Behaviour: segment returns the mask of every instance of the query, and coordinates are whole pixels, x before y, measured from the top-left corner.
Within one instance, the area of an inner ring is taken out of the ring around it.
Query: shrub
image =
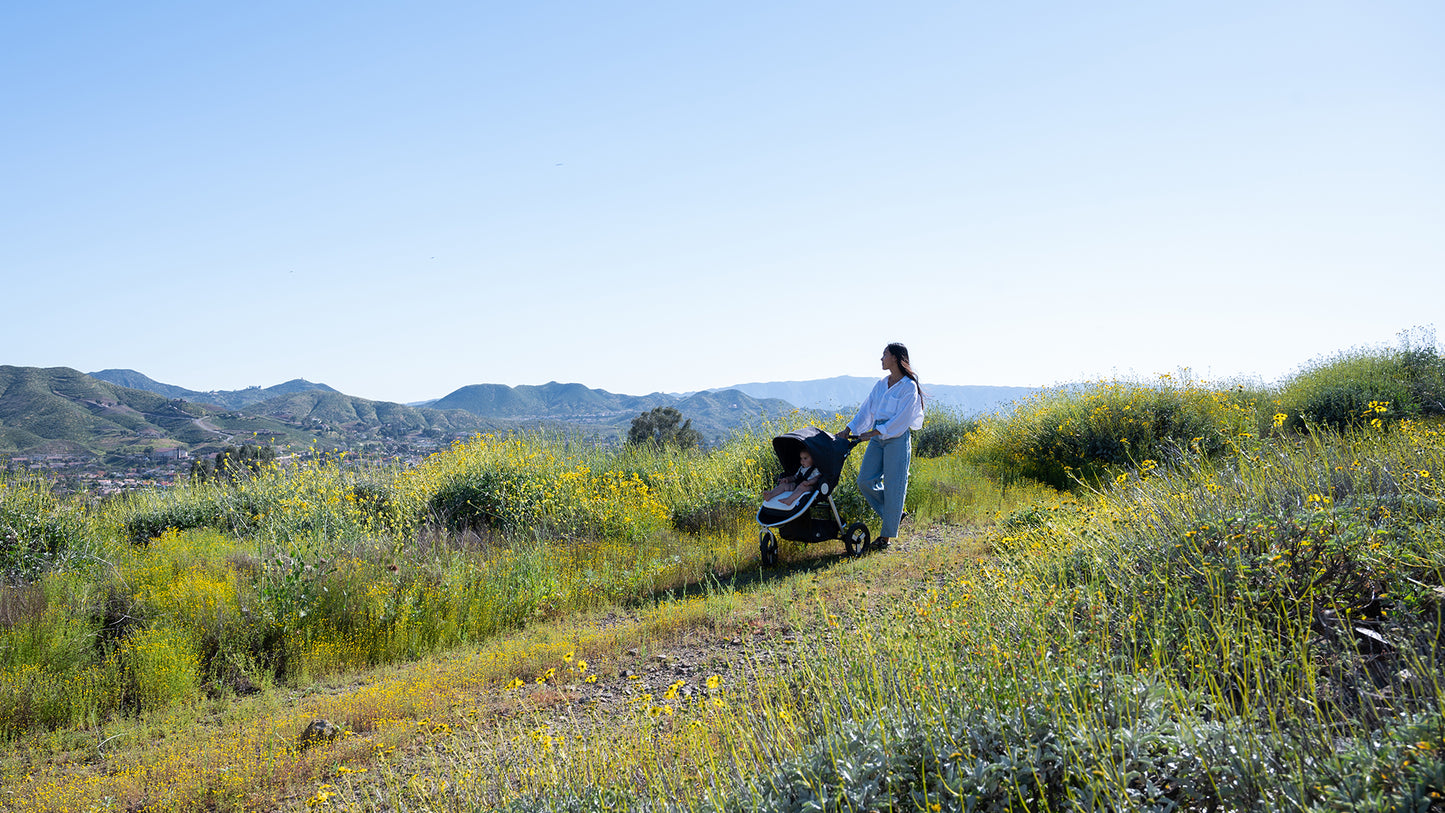
[[[673,514],[659,493],[660,482],[678,467],[675,456],[689,454],[668,448],[652,448],[649,444],[629,445],[620,451],[573,443],[568,437],[539,433],[504,437],[481,436],[455,446],[449,454],[438,455],[400,477],[393,498],[397,512],[415,512],[401,521],[418,528],[433,522],[454,530],[493,531],[544,538],[640,539],[667,526]],[[668,469],[658,474],[637,470],[641,457],[665,463]]]
[[[1411,385],[1413,395],[1422,415],[1431,416],[1445,415],[1445,359],[1431,348],[1421,347],[1411,347],[1407,345],[1400,353],[1399,362],[1402,372]]]
[[[34,580],[47,570],[62,566],[68,561],[89,551],[91,544],[91,531],[82,510],[62,502],[52,494],[49,481],[29,475],[12,476],[0,473],[0,583],[16,583]]]
[[[923,458],[933,458],[945,456],[952,453],[960,447],[966,437],[978,427],[979,421],[975,418],[966,418],[955,412],[946,409],[934,408],[929,410],[923,427],[915,433],[913,447],[916,455]]]
[[[1403,335],[1400,349],[1353,349],[1313,363],[1284,382],[1275,403],[1282,418],[1276,417],[1275,424],[1298,431],[1310,424],[1325,426],[1337,431],[1360,425],[1389,425],[1402,418],[1445,414],[1445,360],[1435,350],[1433,332],[1427,332],[1424,339]]]
[[[194,696],[199,686],[199,667],[196,643],[190,630],[180,629],[150,628],[134,633],[123,641],[117,653],[128,677],[128,696],[133,704],[142,710],[163,709],[178,701]]]
[[[120,504],[120,526],[125,537],[133,544],[142,545],[172,529],[180,531],[203,528],[234,530],[237,523],[232,520],[222,493],[226,486],[198,485],[178,488],[165,495],[142,493],[130,495]]]
[[[1006,483],[1025,476],[1064,490],[1082,483],[1095,485],[1122,470],[1178,463],[1192,454],[1210,455],[1225,449],[1232,437],[1255,423],[1254,405],[1242,400],[1239,391],[1215,392],[1190,383],[1178,384],[1167,376],[1154,386],[1115,381],[1076,391],[1048,390],[1022,402],[1010,416],[983,421],[974,436],[971,458]]]
[[[1282,427],[1294,431],[1302,431],[1309,425],[1319,425],[1338,431],[1365,424],[1386,425],[1419,412],[1409,383],[1398,378],[1399,369],[1391,358],[1367,354],[1342,357],[1298,374],[1283,385],[1277,402],[1284,417]]]
[[[473,471],[445,483],[432,494],[427,504],[428,513],[444,527],[453,531],[514,528],[520,522],[519,509],[525,509],[516,486],[519,479],[511,472],[484,469]]]
[[[1067,685],[1039,687],[1034,696],[1012,708],[996,708],[957,697],[943,709],[900,708],[859,721],[847,720],[768,775],[735,792],[724,810],[817,811],[877,810],[1010,811],[1019,809],[1098,810],[1248,809],[1260,800],[1243,762],[1259,750],[1247,735],[1193,717],[1191,710],[1202,706],[1202,697],[1184,699],[1148,678],[1075,675],[1090,702],[1080,704]]]
[[[677,530],[694,534],[711,531],[733,530],[746,521],[747,516],[758,508],[759,495],[749,490],[723,488],[699,493],[695,499],[676,506],[672,510],[672,524]]]
[[[639,796],[633,788],[618,786],[602,788],[589,788],[548,793],[533,793],[497,808],[498,813],[612,813],[623,810],[645,813],[656,810],[668,810],[671,806],[664,804],[657,804]]]
[[[1441,792],[1445,790],[1445,719],[1440,709],[1432,707],[1422,712],[1387,719],[1380,730],[1367,737],[1359,737],[1342,743],[1338,764],[1326,767],[1328,782],[1321,788],[1322,808],[1332,810],[1433,811],[1441,808]]]

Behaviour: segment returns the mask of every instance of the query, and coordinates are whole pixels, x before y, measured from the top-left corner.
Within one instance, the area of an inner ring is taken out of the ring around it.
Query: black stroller
[[[820,477],[817,487],[786,508],[765,504],[758,510],[757,521],[764,527],[759,544],[761,563],[770,567],[778,561],[779,538],[809,544],[841,538],[848,554],[858,556],[864,553],[870,541],[870,532],[863,522],[847,524],[840,515],[833,498],[844,462],[852,448],[860,442],[854,437],[836,437],[816,427],[808,427],[775,437],[772,445],[785,473],[792,473],[800,467],[800,453],[806,448]],[[824,513],[820,508],[825,502],[829,511]]]

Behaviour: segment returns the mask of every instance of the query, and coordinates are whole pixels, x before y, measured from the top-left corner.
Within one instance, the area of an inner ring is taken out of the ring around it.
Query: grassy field
[[[1273,390],[1185,381],[1115,382],[1033,398],[1005,417],[929,416],[915,461],[904,537],[889,551],[845,558],[841,543],[785,547],[780,567],[757,566],[756,496],[778,471],[767,440],[790,424],[771,425],[706,453],[580,444],[558,434],[477,437],[409,470],[351,468],[331,460],[92,507],[51,498],[44,482],[10,477],[0,487],[0,543],[8,580],[0,596],[0,806],[7,810],[175,809],[544,810],[969,810],[1184,809],[1421,810],[1445,808],[1445,725],[1441,719],[1445,445],[1439,356],[1409,348],[1326,358]],[[839,494],[847,518],[868,516],[851,482],[856,453]],[[323,717],[339,728],[309,743],[301,733]]]

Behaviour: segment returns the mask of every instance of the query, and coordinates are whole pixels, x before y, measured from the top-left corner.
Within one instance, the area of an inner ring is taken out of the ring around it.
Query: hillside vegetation
[[[919,434],[905,538],[888,551],[845,559],[841,544],[784,547],[782,566],[758,569],[755,495],[778,473],[769,438],[812,418],[798,414],[702,453],[586,442],[547,432],[475,437],[410,468],[345,469],[324,461],[90,507],[53,498],[43,481],[15,477],[0,484],[0,735],[10,746],[0,765],[5,809],[706,810],[1429,810],[1445,806],[1445,578],[1441,357],[1432,349],[1355,351],[1315,362],[1277,387],[1215,387],[1168,377],[1038,395],[1005,417],[974,419],[936,411]],[[856,452],[838,489],[846,518],[869,518],[852,483]],[[340,726],[300,737],[314,716]]]

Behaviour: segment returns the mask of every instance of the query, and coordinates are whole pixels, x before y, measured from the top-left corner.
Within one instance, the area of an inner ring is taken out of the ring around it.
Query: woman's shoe
[[[873,543],[874,548],[879,550],[886,549],[891,544],[891,539],[887,537],[880,537],[875,539]]]

